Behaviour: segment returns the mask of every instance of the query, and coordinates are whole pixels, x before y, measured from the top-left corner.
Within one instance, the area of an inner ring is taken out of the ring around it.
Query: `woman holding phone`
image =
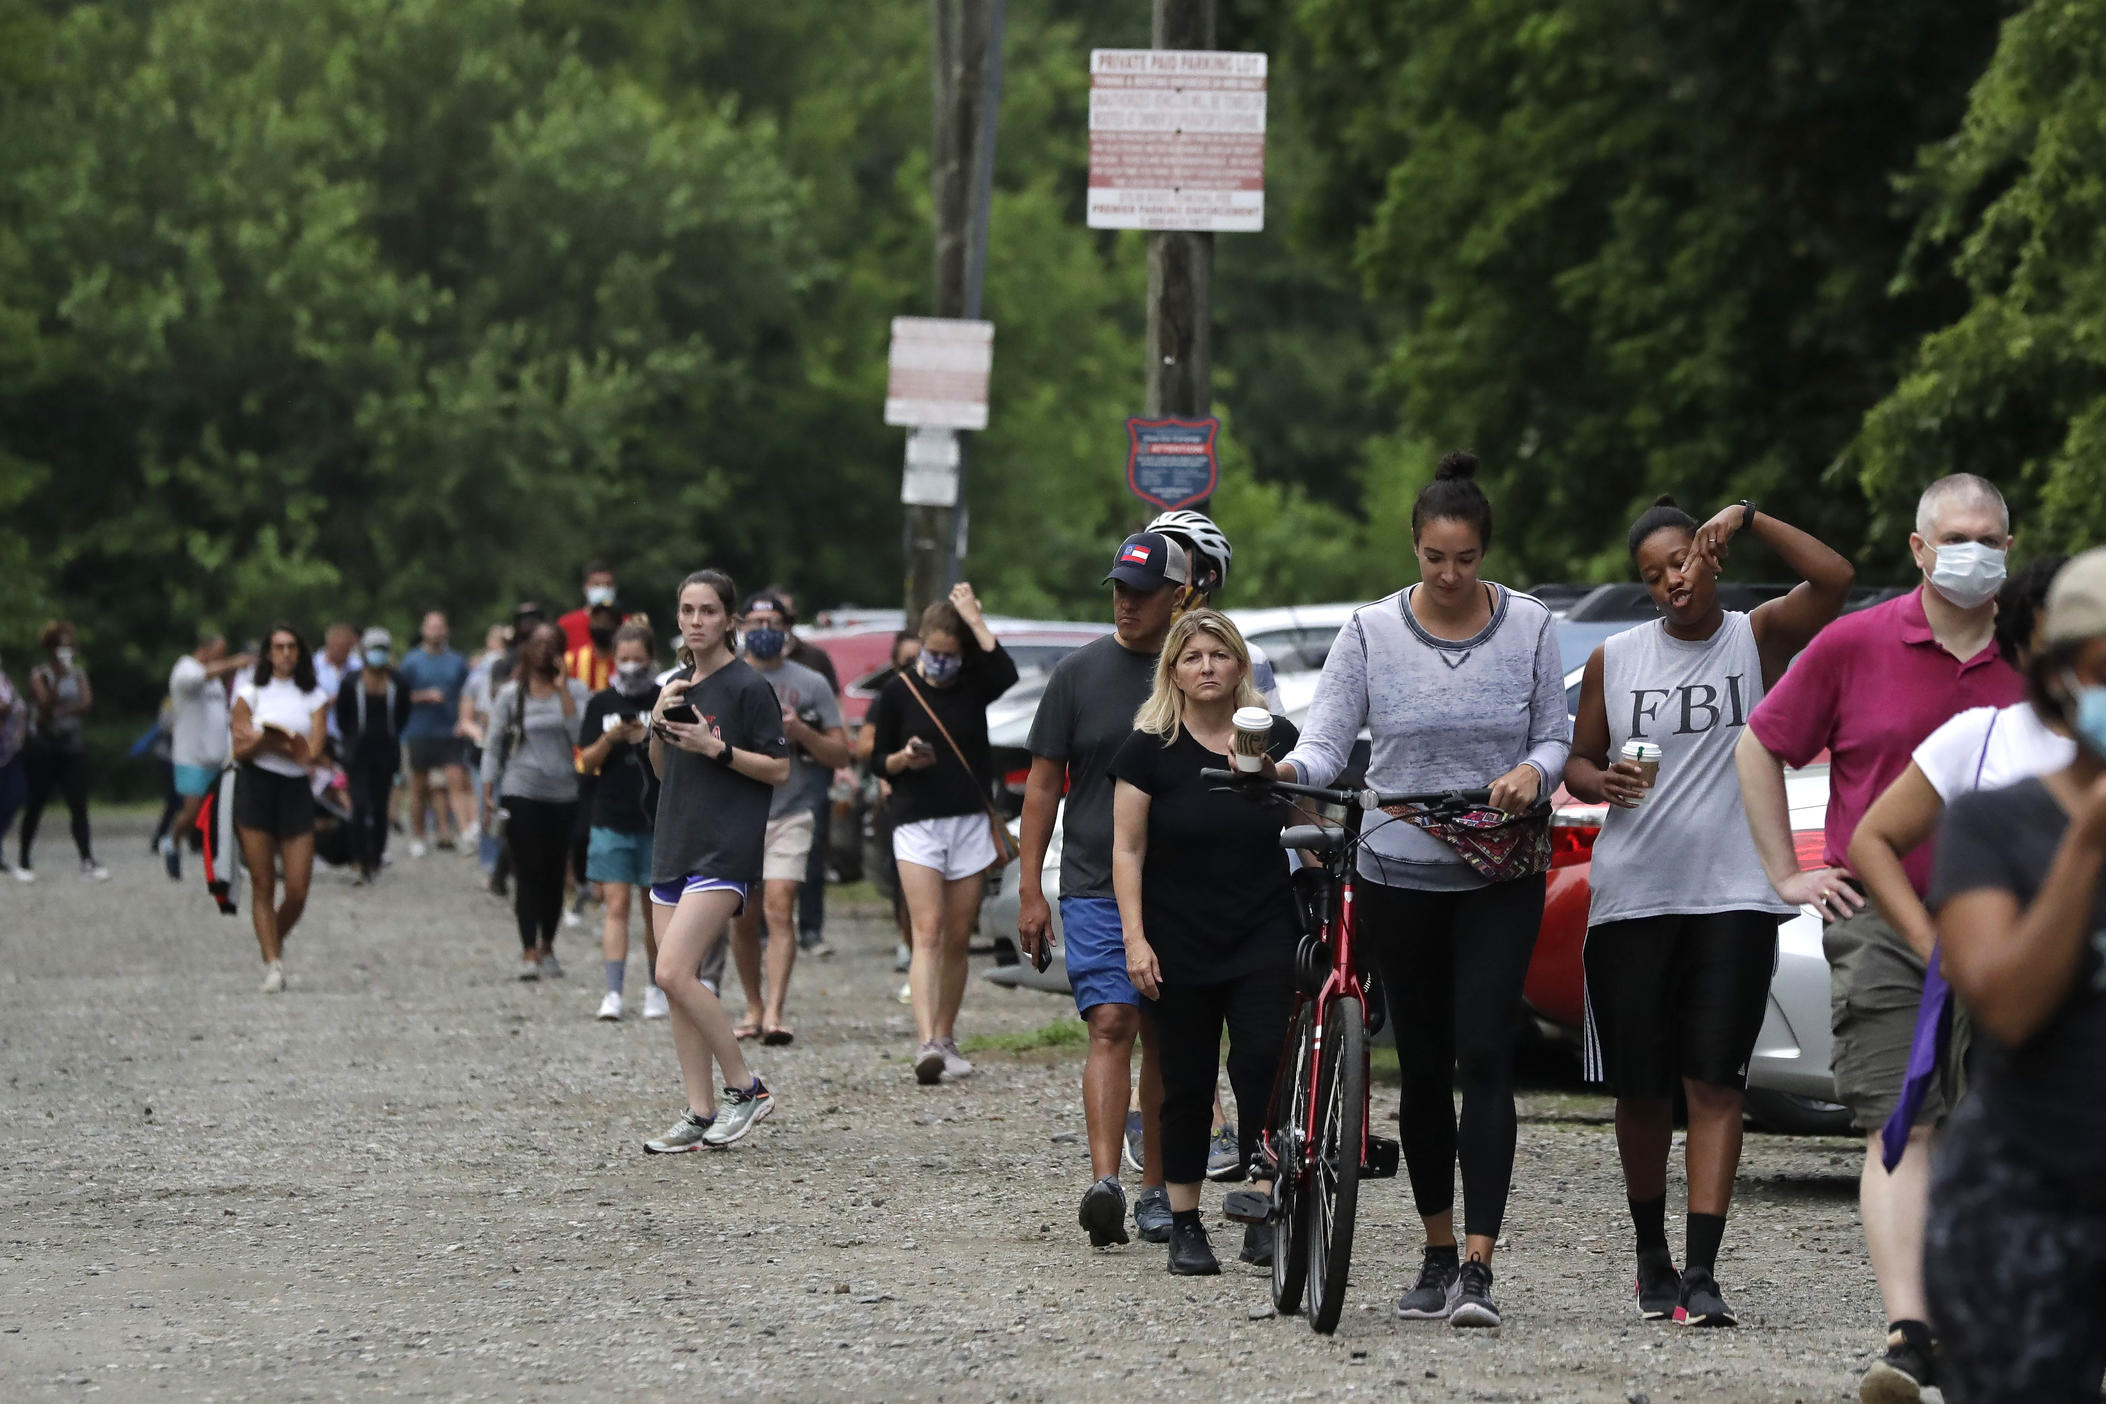
[[[666,1133],[644,1144],[647,1154],[675,1153],[733,1144],[772,1111],[772,1095],[747,1065],[722,1004],[701,977],[704,961],[761,879],[767,821],[774,787],[787,783],[792,768],[778,701],[768,682],[738,657],[733,621],[739,591],[726,573],[706,568],[685,578],[676,596],[680,665],[664,683],[652,711],[648,756],[660,783],[653,838],[650,899],[658,935],[657,982],[667,997],[688,1108]],[[725,1074],[721,1108],[712,1083],[713,1064]]]
[[[614,633],[609,687],[594,695],[586,709],[579,767],[596,778],[589,802],[587,879],[598,886],[603,908],[603,966],[606,988],[596,1018],[612,1021],[621,1019],[632,906],[643,911],[646,961],[645,1018],[664,1018],[670,1013],[664,995],[655,983],[656,941],[650,929],[648,896],[653,862],[653,830],[657,783],[644,751],[650,738],[649,719],[660,691],[654,680],[655,639],[648,625],[630,621]]]
[[[521,981],[563,976],[553,952],[553,941],[562,916],[564,880],[580,790],[575,751],[590,692],[583,683],[565,674],[562,631],[551,623],[535,627],[522,647],[515,676],[495,695],[491,710],[493,736],[483,755],[482,781],[506,815],[506,837],[513,859],[515,912],[522,948]]]
[[[251,886],[252,922],[266,969],[262,992],[279,993],[286,988],[282,959],[283,945],[304,910],[313,871],[315,808],[309,775],[323,760],[330,696],[318,686],[310,651],[295,628],[282,624],[272,627],[252,677],[237,687],[230,719],[232,754],[238,766],[233,821]],[[277,900],[278,866],[283,860],[283,900]]]

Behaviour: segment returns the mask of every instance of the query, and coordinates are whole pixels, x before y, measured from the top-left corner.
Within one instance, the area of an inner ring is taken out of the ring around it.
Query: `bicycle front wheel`
[[[1330,1003],[1325,1012],[1317,1095],[1317,1140],[1310,1150],[1305,1205],[1308,1246],[1307,1307],[1313,1329],[1329,1335],[1340,1319],[1349,1278],[1367,1108],[1368,1058],[1364,1015],[1360,999],[1344,995]]]
[[[1301,1310],[1307,1276],[1309,1241],[1301,1210],[1307,1178],[1306,1130],[1311,1076],[1315,1060],[1313,1006],[1302,1001],[1294,1019],[1270,1102],[1273,1123],[1268,1129],[1276,1162],[1275,1216],[1270,1225],[1272,1240],[1272,1301],[1280,1314],[1293,1314]]]

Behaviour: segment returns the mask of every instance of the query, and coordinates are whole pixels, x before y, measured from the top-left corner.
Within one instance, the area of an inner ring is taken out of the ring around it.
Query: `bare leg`
[[[457,838],[474,823],[476,814],[475,799],[471,791],[467,772],[463,766],[456,764],[445,767],[444,776],[452,822],[451,829],[452,835]]]
[[[1666,1168],[1672,1140],[1672,1100],[1667,1098],[1619,1098],[1614,1106],[1616,1139],[1628,1198],[1645,1202],[1665,1194]],[[1691,1133],[1688,1151],[1693,1167],[1696,1156],[1695,1108],[1692,1103]],[[1691,1191],[1692,1209],[1695,1204],[1695,1181],[1692,1167]]]
[[[740,1031],[757,1030],[761,1027],[763,1003],[762,976],[761,913],[756,903],[749,901],[746,907],[732,923],[730,937],[734,962],[745,999],[745,1013],[738,1027]]]
[[[413,769],[409,775],[410,805],[409,825],[412,838],[420,842],[426,838],[427,825],[426,814],[431,802],[429,772]]]
[[[276,863],[277,841],[273,835],[261,830],[237,826],[236,832],[251,885],[250,901],[253,927],[259,943],[262,959],[266,964],[281,959],[281,946],[276,913]]]
[[[1882,1165],[1880,1136],[1876,1131],[1868,1139],[1860,1189],[1861,1211],[1869,1253],[1889,1321],[1926,1320],[1928,1311],[1924,1283],[1923,1252],[1928,1199],[1929,1165],[1936,1137],[1931,1127],[1913,1127],[1903,1157],[1890,1174]]]
[[[1134,1005],[1109,1003],[1094,1005],[1085,1016],[1089,1031],[1088,1051],[1083,1076],[1085,1124],[1093,1179],[1118,1176],[1125,1119],[1131,1093],[1131,1069],[1133,1046],[1141,1025],[1140,1010]]]
[[[944,881],[939,870],[905,861],[898,863],[899,880],[911,927],[911,959],[908,982],[919,1042],[925,1043],[937,1037],[936,1024],[940,978],[940,933],[944,904]]]
[[[948,882],[943,895],[940,980],[938,985],[933,1037],[952,1039],[969,972],[969,947],[971,934],[978,920],[983,878],[977,874],[970,877]]]
[[[728,1086],[747,1087],[752,1078],[721,1005],[699,978],[702,961],[739,903],[736,893],[719,890],[685,894],[676,908],[654,907],[659,933],[660,954],[657,963],[657,982],[667,995],[682,1078],[691,1110],[702,1116],[714,1116],[716,1101],[711,1075],[712,1058],[723,1071]]]
[[[181,810],[170,832],[170,837],[179,845],[185,842],[186,836],[194,831],[197,818],[202,808],[204,796],[183,796]]]
[[[764,882],[764,911],[769,938],[766,951],[766,985],[761,1020],[764,1029],[783,1028],[787,990],[799,948],[796,918],[796,904],[801,884],[797,881],[771,879]]]
[[[1689,1212],[1724,1217],[1729,1211],[1743,1140],[1743,1095],[1740,1089],[1685,1079],[1689,1127],[1685,1150],[1689,1188]]]
[[[284,872],[283,898],[277,909],[275,921],[278,941],[281,948],[303,913],[310,887],[314,858],[314,836],[310,833],[285,839],[280,843]]]

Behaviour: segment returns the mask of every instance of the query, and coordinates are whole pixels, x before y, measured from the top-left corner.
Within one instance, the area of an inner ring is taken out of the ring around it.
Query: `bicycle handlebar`
[[[1490,801],[1489,788],[1420,793],[1380,792],[1370,789],[1353,790],[1310,786],[1280,781],[1262,781],[1228,770],[1203,769],[1201,779],[1260,788],[1272,792],[1290,794],[1369,811],[1404,805],[1458,809],[1465,809],[1488,806]]]

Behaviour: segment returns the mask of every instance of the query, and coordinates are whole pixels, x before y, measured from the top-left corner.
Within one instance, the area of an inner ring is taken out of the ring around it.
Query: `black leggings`
[[[1166,1182],[1195,1185],[1205,1178],[1223,1027],[1229,1036],[1228,1073],[1238,1109],[1237,1124],[1242,1162],[1247,1168],[1263,1124],[1293,1004],[1294,980],[1291,965],[1264,968],[1225,982],[1202,984],[1163,981],[1158,999],[1144,1006],[1155,1024],[1162,1080],[1161,1143]]]
[[[366,873],[377,871],[382,863],[389,831],[388,811],[396,765],[391,757],[376,761],[354,760],[347,773],[351,804],[351,858]]]
[[[43,811],[54,789],[61,793],[70,815],[72,836],[82,861],[92,857],[88,807],[88,773],[85,753],[39,746],[26,752],[28,790],[19,837],[20,867],[30,868],[33,843]]]
[[[523,949],[530,950],[543,946],[552,948],[562,911],[562,899],[571,834],[577,806],[575,802],[547,802],[504,795],[500,802],[508,815],[506,831],[513,862],[515,912]]]
[[[1462,892],[1407,890],[1360,879],[1356,887],[1357,931],[1379,966],[1397,1042],[1402,1079],[1401,1139],[1418,1213],[1427,1218],[1452,1209],[1458,1151],[1464,1191],[1464,1234],[1497,1237],[1503,1220],[1515,1156],[1514,1060],[1522,993],[1542,914],[1546,881],[1541,875]],[[1459,1132],[1453,1100],[1458,1082],[1463,1095]]]

